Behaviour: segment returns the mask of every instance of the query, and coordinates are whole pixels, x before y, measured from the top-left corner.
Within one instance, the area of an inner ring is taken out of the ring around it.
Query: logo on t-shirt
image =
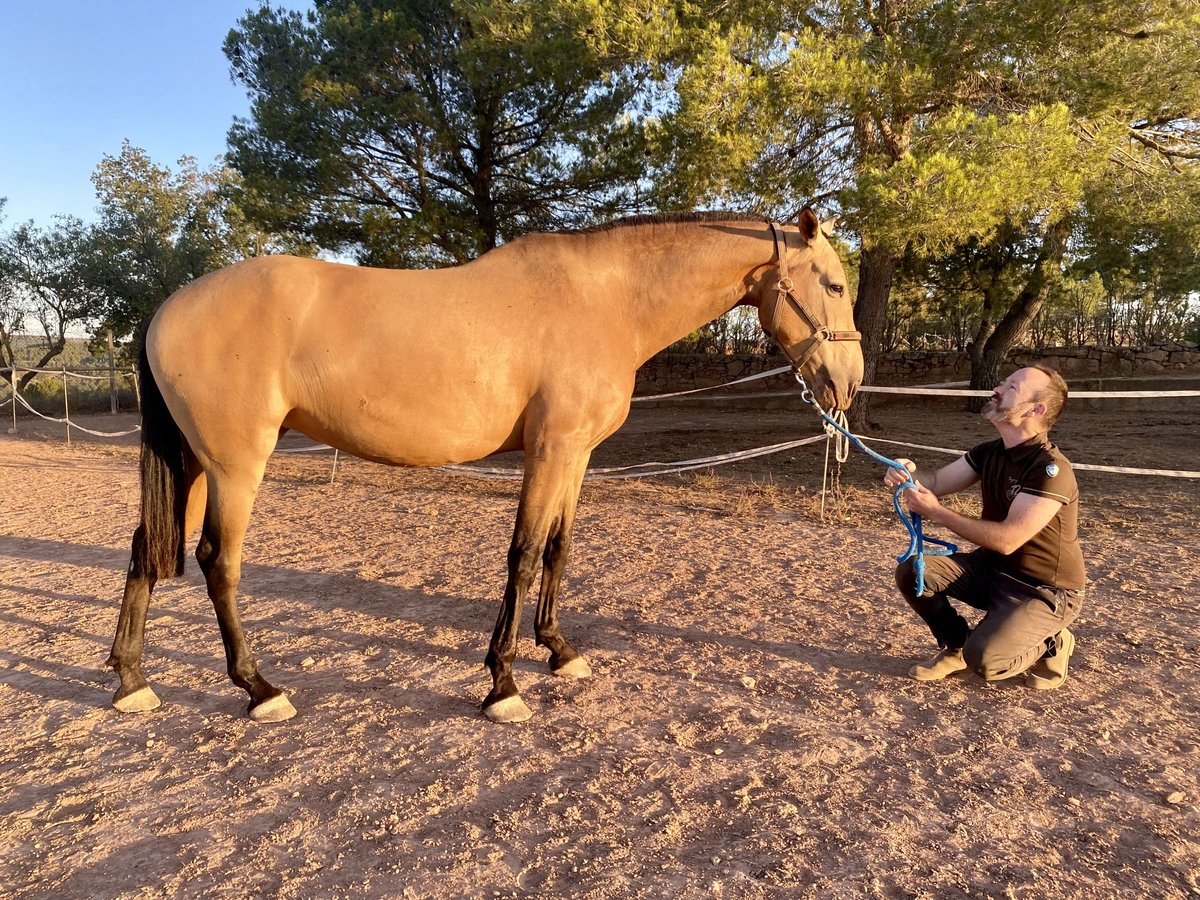
[[[1047,465],[1045,469],[1047,475],[1051,477],[1055,476],[1060,472],[1059,468],[1056,464],[1052,463]]]

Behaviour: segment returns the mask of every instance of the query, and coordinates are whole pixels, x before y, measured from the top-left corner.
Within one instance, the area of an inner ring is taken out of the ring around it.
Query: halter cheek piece
[[[786,240],[782,227],[774,223],[769,223],[774,241],[775,256],[778,260],[779,276],[775,294],[765,302],[770,304],[762,318],[765,331],[779,343],[777,335],[781,308],[785,299],[812,328],[812,335],[791,345],[779,344],[794,370],[798,371],[820,348],[827,341],[861,341],[860,331],[835,331],[828,328],[811,309],[803,297],[797,295],[789,273],[786,255]]]

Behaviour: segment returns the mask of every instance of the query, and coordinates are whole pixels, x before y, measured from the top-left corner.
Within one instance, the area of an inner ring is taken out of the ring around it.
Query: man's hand
[[[917,488],[904,491],[903,496],[910,512],[936,522],[940,513],[943,509],[937,497],[933,492],[918,484]]]
[[[903,474],[897,468],[889,466],[884,475],[883,481],[885,485],[894,490],[898,486],[907,482],[908,478]],[[904,465],[910,474],[915,474],[917,466],[913,461],[903,458],[898,458],[896,461]]]

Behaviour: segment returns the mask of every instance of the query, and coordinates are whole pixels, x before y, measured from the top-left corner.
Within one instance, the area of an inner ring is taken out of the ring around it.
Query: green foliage
[[[252,226],[233,196],[240,183],[236,173],[221,165],[202,170],[192,157],[181,158],[175,171],[151,161],[145,152],[124,141],[119,156],[105,156],[92,175],[99,202],[99,217],[80,249],[82,273],[99,301],[90,312],[101,322],[100,333],[109,327],[120,337],[131,335],[175,290],[198,277],[237,260],[280,250],[311,254],[312,248],[298,239],[269,237]]]
[[[330,249],[353,252],[371,264],[417,266],[464,261],[522,233],[579,224],[631,207],[638,173],[638,129],[624,112],[638,91],[635,72],[610,66],[603,51],[580,41],[594,7],[485,0],[324,0],[307,16],[263,7],[243,18],[224,44],[234,77],[248,88],[252,103],[251,119],[237,122],[230,134],[231,157],[251,194],[242,201],[253,218],[270,228],[294,230]]]
[[[46,366],[64,351],[68,329],[87,320],[91,316],[95,301],[95,294],[85,275],[82,263],[87,242],[86,229],[78,219],[60,218],[51,229],[39,229],[31,221],[0,235],[0,365],[8,367],[20,361],[38,367]],[[23,335],[30,327],[40,331],[42,345],[35,358],[25,358],[28,344]]]
[[[1055,260],[1085,253],[1130,280],[1174,297],[1198,285],[1183,222],[1200,149],[1200,76],[1196,69],[1200,20],[1194,3],[1034,0],[964,3],[959,0],[820,0],[812,4],[723,3],[675,3],[666,12],[671,24],[647,47],[666,62],[661,71],[676,93],[650,116],[655,200],[667,208],[729,201],[782,216],[813,200],[838,208],[864,248],[895,260],[908,254],[924,262],[903,267],[896,282],[899,302],[887,336],[866,326],[881,290],[859,292],[868,356],[899,336],[901,321],[940,321],[940,336],[959,345],[975,339],[1018,340],[1020,323],[1060,296]],[[1151,210],[1157,225],[1128,228],[1096,207],[1096,197],[1114,187],[1132,209]],[[959,283],[974,255],[1003,245],[1019,234],[1023,252],[992,254],[987,284]],[[1061,223],[1078,220],[1075,242],[1060,255]],[[871,270],[887,281],[891,270],[882,258]],[[1155,210],[1174,205],[1174,224]],[[1085,270],[1073,279],[1092,285]],[[1007,318],[1014,328],[995,330]]]
[[[914,135],[910,151],[898,161],[864,166],[854,186],[842,193],[859,209],[870,209],[874,223],[873,241],[901,250],[907,246],[925,254],[947,251],[962,241],[988,236],[1003,222],[1026,222],[1059,218],[1070,213],[1079,202],[1089,171],[1097,169],[1097,159],[1081,150],[1067,107],[1057,104],[999,117],[956,108]]]

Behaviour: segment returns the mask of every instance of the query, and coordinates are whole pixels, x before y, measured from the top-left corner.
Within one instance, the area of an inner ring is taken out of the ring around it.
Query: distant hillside
[[[93,356],[88,349],[89,340],[85,338],[74,338],[68,337],[64,351],[48,365],[52,368],[61,368],[64,363],[69,369],[90,368],[108,368],[107,350],[102,350],[98,356]],[[17,366],[26,365],[31,366],[39,360],[47,348],[47,342],[44,336],[36,335],[15,335],[13,340]],[[120,354],[120,348],[117,348],[117,366],[123,366]]]

